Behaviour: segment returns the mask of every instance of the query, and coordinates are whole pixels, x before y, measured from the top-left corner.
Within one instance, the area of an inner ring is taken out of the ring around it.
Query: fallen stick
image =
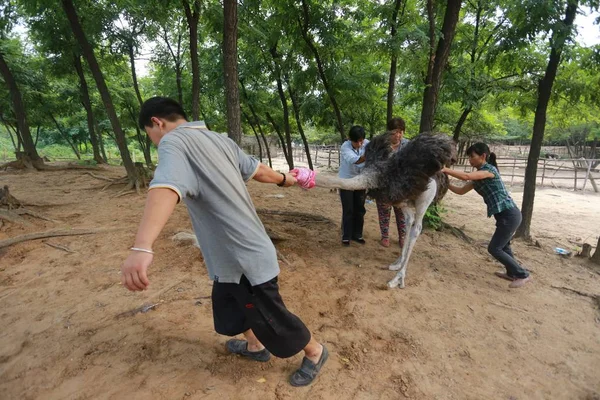
[[[442,222],[440,226],[441,230],[448,230],[456,237],[463,240],[470,244],[472,244],[476,241],[470,237],[466,234],[465,234],[463,230],[459,228],[457,228],[445,222]]]
[[[526,313],[529,311],[524,309],[523,309],[500,303],[491,302],[488,304],[490,304],[505,308],[521,312]]]
[[[590,298],[597,301],[600,307],[600,295],[598,295],[582,292],[578,290],[566,287],[560,286],[556,286],[552,285],[551,287],[556,289],[568,291],[577,294],[581,296]]]
[[[17,214],[11,211],[0,210],[0,220],[5,220],[9,222],[15,223],[23,225],[31,225],[30,223],[21,217]]]
[[[29,215],[36,218],[51,222],[58,222],[43,215],[30,210],[25,208],[20,208],[12,211],[16,214],[21,215]]]
[[[144,313],[154,308],[161,303],[160,302],[154,303],[155,299],[158,300],[158,298],[168,291],[182,283],[186,279],[182,279],[171,285],[167,287],[162,289],[156,293],[152,294],[146,299],[147,301],[141,306],[118,314],[113,318],[118,319],[125,317],[132,316],[140,312]]]
[[[286,265],[291,267],[292,265],[289,261],[280,251],[276,250],[277,257],[285,263]]]
[[[256,209],[257,214],[268,215],[274,215],[294,217],[300,218],[314,222],[318,222],[333,223],[330,219],[320,215],[299,212],[289,211],[276,210],[262,209],[258,208],[260,209]]]
[[[132,194],[136,194],[137,192],[133,190],[129,190],[127,191],[121,192],[111,197],[112,198],[117,198],[128,195]]]
[[[89,175],[96,179],[103,180],[111,182],[114,180],[111,178],[109,178],[97,175],[93,173],[88,171],[89,172],[85,172],[84,175]]]
[[[145,304],[141,306],[128,311],[123,312],[115,316],[115,319],[118,319],[126,317],[130,317],[135,315],[138,313],[146,313],[151,310],[157,308],[155,307],[159,305],[159,303],[154,303],[156,304]]]
[[[65,251],[69,253],[76,253],[68,248],[68,247],[55,244],[47,242],[43,242],[47,245],[54,248]]]
[[[42,232],[27,234],[15,237],[10,239],[0,240],[0,249],[22,242],[46,238],[53,237],[68,236],[83,235],[94,234],[106,231],[106,229],[75,229],[71,230],[63,230]]]

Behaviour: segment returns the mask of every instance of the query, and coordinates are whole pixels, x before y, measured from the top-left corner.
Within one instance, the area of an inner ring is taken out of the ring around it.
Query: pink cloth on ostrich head
[[[304,189],[312,189],[315,185],[315,180],[316,172],[307,168],[293,168],[290,172],[297,180],[298,185]]]

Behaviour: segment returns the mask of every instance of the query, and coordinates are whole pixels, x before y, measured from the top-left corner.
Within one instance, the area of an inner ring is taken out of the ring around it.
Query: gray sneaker
[[[236,339],[229,339],[226,343],[227,350],[233,354],[237,354],[255,361],[266,362],[270,360],[271,356],[270,352],[266,348],[260,351],[256,352],[252,352],[247,349],[248,344],[247,341]]]

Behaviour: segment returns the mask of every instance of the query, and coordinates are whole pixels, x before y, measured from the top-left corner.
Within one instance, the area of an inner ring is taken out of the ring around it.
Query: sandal
[[[248,342],[244,340],[234,339],[229,339],[226,343],[227,350],[233,354],[237,354],[255,361],[266,362],[270,360],[271,354],[266,348],[260,351],[256,352],[252,352],[247,350]]]
[[[382,238],[380,241],[381,246],[386,247],[386,248],[390,246],[390,242],[389,238]]]
[[[295,387],[304,386],[310,385],[314,380],[318,374],[320,370],[328,358],[328,352],[326,347],[322,344],[323,348],[322,354],[318,363],[316,364],[310,360],[306,357],[304,357],[300,368],[294,372],[290,378],[290,384]]]

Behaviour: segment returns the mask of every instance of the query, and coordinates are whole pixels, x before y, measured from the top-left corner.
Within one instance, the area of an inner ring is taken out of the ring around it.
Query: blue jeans
[[[488,246],[488,252],[496,259],[505,266],[508,276],[517,279],[522,279],[529,276],[529,272],[525,269],[515,260],[510,244],[510,240],[521,223],[522,217],[520,210],[516,207],[514,207],[493,215],[496,220],[496,229]]]

